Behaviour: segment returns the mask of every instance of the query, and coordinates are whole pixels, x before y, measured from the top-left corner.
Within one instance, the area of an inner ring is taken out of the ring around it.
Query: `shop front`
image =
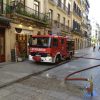
[[[24,60],[28,58],[28,43],[30,35],[34,34],[33,33],[33,31],[21,29],[23,30],[19,33],[16,33],[16,44],[15,42],[16,56],[19,58],[16,60],[20,60],[20,61]]]
[[[16,44],[17,52],[16,52],[18,57],[22,58],[23,59],[27,58],[27,35],[25,34],[16,34]]]
[[[0,16],[0,63],[3,62],[7,61],[6,60],[6,59],[5,55],[6,57],[5,48],[5,39],[6,41],[5,37],[6,33],[6,29],[10,27],[10,20],[4,17]]]

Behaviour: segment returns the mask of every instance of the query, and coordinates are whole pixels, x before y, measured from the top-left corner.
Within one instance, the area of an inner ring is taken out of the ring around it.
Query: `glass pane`
[[[4,55],[4,38],[2,36],[0,39],[0,55]]]

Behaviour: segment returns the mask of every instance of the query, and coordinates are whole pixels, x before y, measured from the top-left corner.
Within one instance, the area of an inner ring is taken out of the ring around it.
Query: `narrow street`
[[[0,88],[1,86],[0,93],[0,100],[67,100],[92,100],[99,100],[99,96],[100,92],[99,90],[100,88],[99,81],[100,83],[100,78],[98,77],[100,73],[99,74],[100,69],[99,67],[95,68],[82,72],[78,74],[73,75],[72,77],[82,77],[89,78],[89,80],[92,76],[93,80],[94,89],[93,93],[94,93],[93,97],[87,95],[87,91],[86,91],[83,89],[81,89],[87,85],[87,83],[86,82],[78,81],[79,82],[73,81],[69,81],[71,82],[64,83],[64,78],[69,74],[75,71],[89,67],[99,64],[100,64],[100,61],[95,59],[100,59],[100,53],[97,49],[94,53],[92,50],[92,48],[88,48],[86,49],[76,51],[75,57],[76,57],[75,59],[70,62],[62,64],[58,66],[53,65],[51,64],[38,64],[27,61],[23,62],[6,64],[1,64],[0,67],[0,74],[2,74],[0,78]],[[51,70],[46,71],[41,73],[34,76],[30,76],[29,78],[25,79],[23,78],[30,75],[33,73],[39,72],[48,68],[50,68],[51,69]],[[13,83],[11,84],[10,84],[6,86],[7,83]],[[54,67],[55,66],[52,70],[51,67]],[[88,59],[91,58],[93,59]],[[23,80],[18,80],[21,79]],[[3,86],[4,84],[4,88]]]
[[[98,12],[100,3],[99,1],[89,0],[0,0],[0,100],[100,100],[100,69],[100,16]]]

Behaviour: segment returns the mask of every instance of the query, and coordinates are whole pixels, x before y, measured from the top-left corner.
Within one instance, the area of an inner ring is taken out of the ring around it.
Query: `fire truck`
[[[31,37],[29,43],[29,60],[37,62],[41,62],[54,63],[58,63],[63,60],[67,59],[71,59],[73,57],[74,53],[74,41],[68,37],[53,35],[35,35]]]

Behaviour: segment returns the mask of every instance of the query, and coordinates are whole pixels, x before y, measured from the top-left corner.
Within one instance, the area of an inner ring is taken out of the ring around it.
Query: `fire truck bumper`
[[[41,60],[38,62],[45,62],[54,63],[53,58],[49,56],[50,57],[41,57]],[[35,58],[33,56],[29,55],[29,59],[30,61],[34,61],[36,60],[32,58]]]
[[[53,61],[52,57],[41,57],[41,62],[46,62],[53,63]]]

